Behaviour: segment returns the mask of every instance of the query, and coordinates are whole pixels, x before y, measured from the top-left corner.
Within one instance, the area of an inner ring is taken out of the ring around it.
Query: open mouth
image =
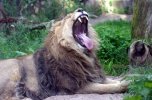
[[[73,36],[76,42],[77,42],[83,47],[89,50],[91,50],[93,47],[93,41],[89,38],[88,27],[88,16],[86,12],[82,11],[79,11],[79,9],[76,13],[76,18],[74,19],[76,19],[73,25]]]

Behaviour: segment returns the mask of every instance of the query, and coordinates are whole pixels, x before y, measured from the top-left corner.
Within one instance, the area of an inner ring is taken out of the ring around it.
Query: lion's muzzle
[[[77,9],[79,10],[75,11],[75,18],[74,16],[75,20],[73,26],[73,34],[74,38],[76,41],[77,42],[83,47],[89,50],[92,50],[93,48],[93,41],[89,38],[88,25],[88,16],[87,12],[86,12],[81,9]]]

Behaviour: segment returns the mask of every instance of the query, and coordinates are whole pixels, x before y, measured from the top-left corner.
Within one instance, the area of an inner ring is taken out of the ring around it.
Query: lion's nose
[[[77,12],[82,12],[85,11],[81,8],[78,8],[76,11]]]
[[[86,17],[87,20],[88,18],[88,13],[81,8],[77,8],[79,9],[75,10],[74,20],[76,20],[76,19],[81,17],[82,18]]]

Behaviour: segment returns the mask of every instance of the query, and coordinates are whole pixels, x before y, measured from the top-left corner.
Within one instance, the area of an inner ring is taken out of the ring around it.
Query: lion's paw
[[[120,82],[120,87],[122,91],[126,91],[128,88],[128,86],[130,82],[125,80],[121,81]]]
[[[15,88],[15,92],[16,96],[17,97],[21,99],[23,99],[24,98],[26,93],[25,90],[26,90],[25,87],[25,83],[21,82],[18,82]]]
[[[33,100],[30,98],[23,98],[25,99],[21,99],[24,100]]]

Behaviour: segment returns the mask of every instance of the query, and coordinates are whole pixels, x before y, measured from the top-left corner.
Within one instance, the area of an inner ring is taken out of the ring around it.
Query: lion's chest
[[[37,72],[39,84],[41,91],[41,93],[47,92],[48,94],[50,91],[55,93],[52,94],[64,93],[73,94],[71,93],[76,93],[77,90],[83,87],[88,83],[93,81],[98,80],[101,78],[99,66],[98,68],[96,63],[94,59],[88,59],[80,55],[78,55],[74,53],[67,53],[65,57],[58,59],[57,59],[49,54],[49,57],[46,52],[37,52],[39,53],[35,54],[35,63],[37,68]]]
[[[56,87],[58,91],[64,91],[72,93],[74,93],[79,89],[81,88],[89,82],[93,81],[100,78],[100,74],[97,68],[93,67],[96,65],[93,66],[93,60],[91,61],[92,63],[89,62],[80,58],[75,59],[71,57],[72,58],[68,58],[67,56],[67,58],[57,61],[54,59],[52,59],[51,63],[48,63],[49,66],[50,64],[49,73],[50,78],[51,76],[52,85]],[[66,90],[61,90],[64,89]]]

